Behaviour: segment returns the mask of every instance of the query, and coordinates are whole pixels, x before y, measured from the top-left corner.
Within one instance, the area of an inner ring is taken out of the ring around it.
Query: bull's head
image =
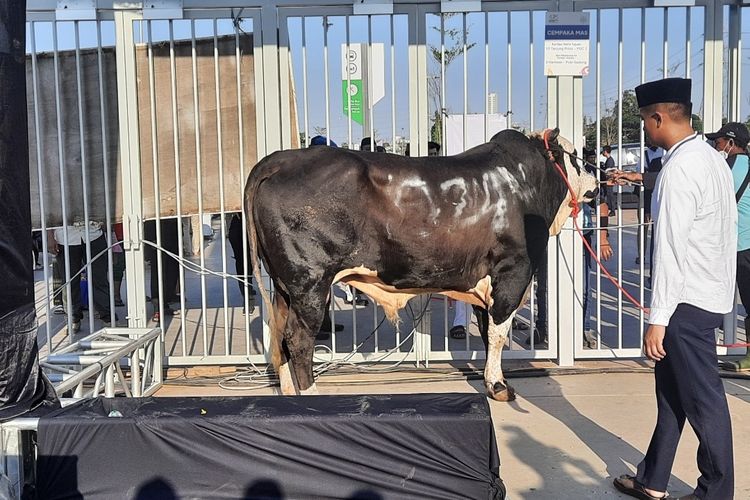
[[[573,193],[567,193],[550,228],[550,235],[558,234],[567,218],[570,214],[575,203],[589,203],[598,195],[598,183],[595,177],[582,168],[576,157],[576,152],[572,143],[559,135],[559,128],[537,133],[540,139],[544,140],[546,135],[546,140],[549,148],[547,152],[550,160],[559,164],[564,170]]]

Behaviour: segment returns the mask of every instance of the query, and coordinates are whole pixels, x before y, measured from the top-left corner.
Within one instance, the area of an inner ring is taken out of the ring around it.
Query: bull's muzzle
[[[599,192],[599,188],[598,187],[593,190],[590,190],[584,193],[584,198],[588,201],[590,201],[596,198]]]

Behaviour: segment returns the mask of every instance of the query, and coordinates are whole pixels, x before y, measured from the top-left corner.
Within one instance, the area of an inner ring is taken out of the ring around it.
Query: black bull
[[[270,312],[274,362],[284,394],[315,393],[312,365],[315,336],[322,323],[332,282],[342,280],[372,296],[393,320],[407,299],[419,293],[442,293],[474,304],[487,354],[485,385],[490,396],[500,400],[512,399],[513,393],[503,378],[500,357],[515,311],[523,305],[532,277],[544,255],[549,236],[557,234],[572,208],[570,192],[553,162],[562,165],[578,201],[590,201],[596,192],[596,178],[582,171],[566,152],[573,152],[571,144],[558,136],[558,130],[550,131],[548,149],[540,135],[528,136],[512,130],[499,132],[489,142],[453,157],[408,158],[390,154],[351,151],[323,146],[273,153],[254,166],[244,190],[254,275]],[[276,289],[273,306],[260,278],[258,255],[262,259]]]

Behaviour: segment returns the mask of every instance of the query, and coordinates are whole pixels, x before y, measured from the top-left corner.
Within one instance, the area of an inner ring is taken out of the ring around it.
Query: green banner
[[[362,80],[349,80],[348,83],[345,79],[342,83],[342,90],[343,112],[344,116],[349,116],[349,102],[351,102],[351,119],[361,125],[364,125],[364,115],[363,100],[364,102],[363,85]],[[347,85],[349,85],[349,97],[347,91]]]

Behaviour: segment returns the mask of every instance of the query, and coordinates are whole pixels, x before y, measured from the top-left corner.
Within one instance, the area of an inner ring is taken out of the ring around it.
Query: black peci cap
[[[683,78],[667,78],[664,79],[645,83],[636,87],[635,90],[639,108],[641,108],[659,103],[679,103],[691,106],[691,80]]]

